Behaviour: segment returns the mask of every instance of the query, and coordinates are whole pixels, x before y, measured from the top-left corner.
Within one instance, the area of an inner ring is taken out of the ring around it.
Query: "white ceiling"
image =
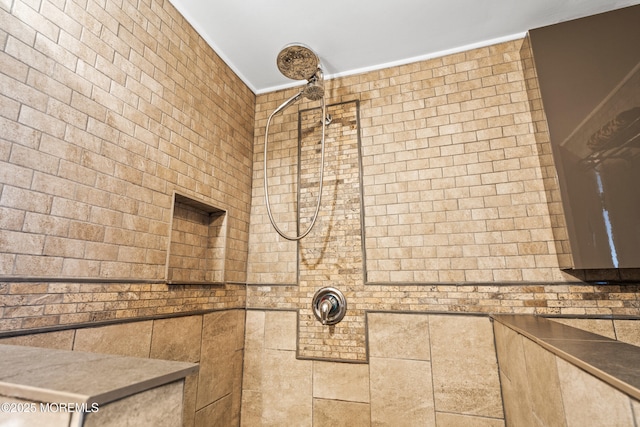
[[[282,76],[276,66],[277,53],[286,45],[294,42],[307,44],[321,57],[325,78],[348,75],[429,58],[524,36],[527,30],[560,22],[637,4],[638,0],[356,0],[302,1],[298,0],[171,0],[174,5],[221,57],[256,94],[301,84]]]

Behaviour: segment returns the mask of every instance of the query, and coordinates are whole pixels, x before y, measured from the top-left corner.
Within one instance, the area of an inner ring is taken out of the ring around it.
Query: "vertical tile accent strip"
[[[330,106],[327,110],[332,120],[325,130],[325,155],[324,188],[321,209],[314,230],[304,239],[299,242],[298,252],[299,262],[299,293],[301,300],[298,345],[298,356],[305,357],[339,359],[359,361],[366,361],[364,317],[364,310],[357,306],[355,297],[358,291],[364,291],[361,208],[361,190],[359,123],[358,118],[359,104],[356,100]],[[320,108],[300,111],[299,154],[299,186],[300,230],[306,229],[315,209],[318,187],[322,113]],[[323,326],[314,317],[311,305],[312,297],[317,290],[327,286],[332,286],[342,291],[347,300],[347,314],[341,322],[332,326]]]

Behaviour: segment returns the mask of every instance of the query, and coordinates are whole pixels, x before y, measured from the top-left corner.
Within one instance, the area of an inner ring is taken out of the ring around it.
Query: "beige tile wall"
[[[361,190],[329,182],[318,226],[300,245],[282,240],[272,228],[266,214],[263,186],[264,135],[267,116],[297,89],[258,95],[256,105],[254,175],[248,272],[247,306],[251,308],[285,308],[299,311],[300,356],[361,360],[365,358],[362,312],[368,310],[438,311],[484,313],[497,312],[576,315],[640,315],[640,286],[635,282],[625,285],[594,285],[581,282],[586,279],[637,279],[637,271],[578,271],[570,275],[561,268],[572,265],[547,128],[529,44],[526,38],[420,62],[328,81],[327,102],[332,106],[358,101],[362,157]],[[295,201],[297,177],[297,108],[290,108],[270,128],[269,178],[273,208],[280,213],[279,222],[291,232],[295,226]],[[318,288],[331,285],[342,289],[347,295],[349,317],[332,329],[320,327],[310,313],[311,296]],[[348,131],[330,143],[345,150],[344,156],[354,155]],[[301,178],[301,192],[316,188],[308,183],[316,173],[307,165]],[[360,276],[358,258],[346,255],[360,244],[365,269]],[[352,205],[349,218],[333,211],[361,198],[362,206]],[[341,174],[354,177],[357,168],[343,159]],[[363,217],[348,228],[353,234],[335,232],[341,223]],[[303,127],[302,142],[311,133],[317,138],[316,126]],[[302,113],[317,104],[301,104]]]
[[[291,424],[320,426],[343,425],[443,426],[460,425],[504,426],[498,371],[490,319],[485,316],[371,313],[367,316],[370,357],[368,364],[296,359],[296,312],[248,310],[247,320],[241,425],[250,426]],[[468,349],[472,346],[474,357],[469,357]]]
[[[59,2],[17,0],[0,5],[3,23],[0,38],[0,228],[0,330],[16,329],[203,309],[228,305],[243,306],[243,291],[233,286],[222,289],[173,289],[153,282],[164,280],[174,191],[227,211],[228,232],[224,264],[225,277],[216,281],[245,282],[246,273],[255,97],[249,88],[231,71],[169,2]],[[121,284],[83,284],[83,279],[121,280]],[[48,283],[47,278],[79,279],[73,283]],[[6,282],[12,278],[42,279],[37,283]]]
[[[63,10],[49,2],[17,2],[2,6],[4,20],[0,69],[2,84],[0,160],[0,276],[59,276],[151,280],[164,278],[172,190],[228,210],[227,281],[256,283],[267,287],[252,287],[250,306],[304,309],[310,299],[293,287],[266,288],[275,284],[296,284],[298,261],[295,244],[278,241],[265,218],[261,198],[261,148],[266,117],[291,91],[259,95],[258,100],[206,45],[170,4],[132,3],[72,3]],[[327,82],[329,102],[360,100],[364,167],[366,242],[369,280],[383,284],[361,292],[352,307],[460,311],[517,311],[572,314],[638,314],[638,287],[547,286],[548,281],[567,279],[556,267],[567,264],[567,252],[546,130],[527,41],[515,41],[427,61]],[[0,282],[0,331],[183,311],[245,305],[242,287],[231,285],[211,292],[198,288],[173,289],[157,283],[139,284],[50,283],[43,279],[39,283]],[[289,140],[297,137],[296,115],[286,114],[274,128],[273,175],[287,176],[296,157]],[[442,284],[450,280],[463,284],[484,278],[497,284],[507,280],[534,280],[534,285],[502,287]],[[254,207],[251,218],[252,260],[246,265],[250,202]],[[443,232],[446,227],[469,231],[465,233]],[[465,227],[487,227],[486,233]],[[138,21],[129,18],[135,8]]]
[[[0,331],[26,330],[64,325],[71,325],[129,318],[140,318],[178,313],[186,313],[204,310],[244,307],[246,291],[244,284],[227,284],[223,286],[191,285],[143,284],[112,283],[102,284],[80,283],[2,283],[0,287]]]
[[[5,338],[0,338],[0,344],[9,344],[92,352],[198,363],[199,371],[185,379],[183,423],[184,427],[209,427],[212,418],[222,425],[238,425],[240,413],[242,369],[245,316],[245,310],[223,310],[205,314],[109,325],[98,327],[75,329]]]
[[[568,278],[560,272],[555,234],[560,206],[557,191],[547,179],[552,160],[541,124],[541,105],[538,98],[531,100],[535,88],[528,88],[524,61],[531,61],[522,39],[412,64],[330,81],[328,87],[329,103],[359,100],[362,147],[365,237],[368,281],[374,283],[563,281]],[[269,232],[262,202],[262,164],[265,118],[280,101],[291,95],[290,90],[257,97],[255,142],[252,235],[262,244],[269,242],[272,254],[295,251],[295,245],[283,245],[277,236],[264,236]],[[274,261],[250,267],[250,282],[269,283],[293,264],[275,267]],[[296,108],[283,118],[283,127],[271,129],[274,138],[291,146],[297,138],[293,125]],[[288,187],[295,171],[295,162],[288,161],[289,169],[268,171],[287,178]],[[285,147],[278,154],[284,158]]]
[[[6,24],[0,31],[0,83],[0,277],[0,330],[4,331],[234,307],[250,307],[307,310],[315,281],[302,293],[297,281],[300,267],[297,246],[277,239],[265,217],[262,197],[262,147],[266,117],[292,90],[256,96],[225,65],[168,2],[69,2],[65,7],[45,1],[16,1],[0,6]],[[363,359],[365,341],[364,310],[386,310],[639,315],[639,286],[594,286],[570,283],[558,267],[570,264],[545,122],[527,40],[518,40],[449,56],[327,82],[329,103],[360,101],[360,129],[343,121],[345,135],[360,131],[362,145],[364,221],[360,226],[366,250],[368,285],[359,282],[348,303],[360,314],[333,343],[312,325],[305,339],[331,342],[321,355]],[[345,410],[364,422],[388,416],[375,402],[387,401],[380,374],[405,367],[398,379],[419,366],[433,378],[450,372],[460,361],[451,355],[438,356],[411,342],[416,336],[439,337],[438,323],[448,317],[422,317],[416,326],[401,320],[402,328],[382,315],[375,320],[389,325],[372,329],[372,334],[390,337],[408,327],[411,337],[396,350],[372,343],[371,365],[297,360],[295,312],[249,311],[247,344],[256,350],[247,354],[245,365],[245,416],[279,420],[279,410],[321,423],[337,422],[332,414]],[[239,412],[240,345],[228,336],[241,333],[225,329],[224,314],[181,318],[179,331],[192,330],[194,319],[202,318],[201,336],[172,332],[174,319],[144,321],[136,331],[114,326],[58,332],[21,338],[26,343],[100,351],[147,352],[153,357],[214,360],[201,371],[203,384],[192,378],[187,386],[195,424],[214,418],[233,419]],[[173,191],[227,210],[229,235],[224,268],[228,284],[222,287],[190,286],[171,287],[154,281],[164,279]],[[274,150],[270,162],[275,182],[276,207],[286,228],[291,231],[292,174],[296,156],[297,115],[285,114],[274,126]],[[411,404],[417,416],[444,426],[469,421],[499,426],[497,404],[470,405],[469,413],[446,413],[447,405],[460,405],[461,394],[478,395],[475,390],[435,392],[427,403]],[[46,278],[124,279],[122,283],[48,282]],[[335,374],[353,378],[335,390],[322,385]],[[264,391],[271,387],[293,390],[282,403]],[[339,279],[347,271],[357,276],[354,259],[346,270],[333,266],[326,273]],[[98,338],[127,344],[122,347],[100,347]],[[633,328],[621,323],[615,331],[635,337]],[[493,380],[477,377],[474,382],[489,390]],[[42,278],[39,282],[10,281],[11,277]],[[251,281],[246,302],[242,282]],[[456,388],[465,382],[453,376]],[[473,363],[490,363],[486,357]]]

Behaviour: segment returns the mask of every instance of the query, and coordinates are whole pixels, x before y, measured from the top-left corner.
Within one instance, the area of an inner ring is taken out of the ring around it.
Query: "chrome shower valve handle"
[[[342,292],[335,288],[330,287],[326,287],[317,291],[313,298],[312,306],[315,317],[324,325],[332,325],[341,321],[344,317],[346,313],[346,300]]]

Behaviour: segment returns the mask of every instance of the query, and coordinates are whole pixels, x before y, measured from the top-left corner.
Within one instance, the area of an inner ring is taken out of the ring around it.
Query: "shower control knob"
[[[339,303],[337,299],[334,295],[330,294],[322,298],[321,303],[324,304],[328,304],[330,312],[334,312],[338,309],[339,305]]]
[[[312,307],[316,318],[324,325],[332,325],[341,321],[346,313],[346,300],[341,292],[335,288],[327,287],[317,291],[313,298]]]

